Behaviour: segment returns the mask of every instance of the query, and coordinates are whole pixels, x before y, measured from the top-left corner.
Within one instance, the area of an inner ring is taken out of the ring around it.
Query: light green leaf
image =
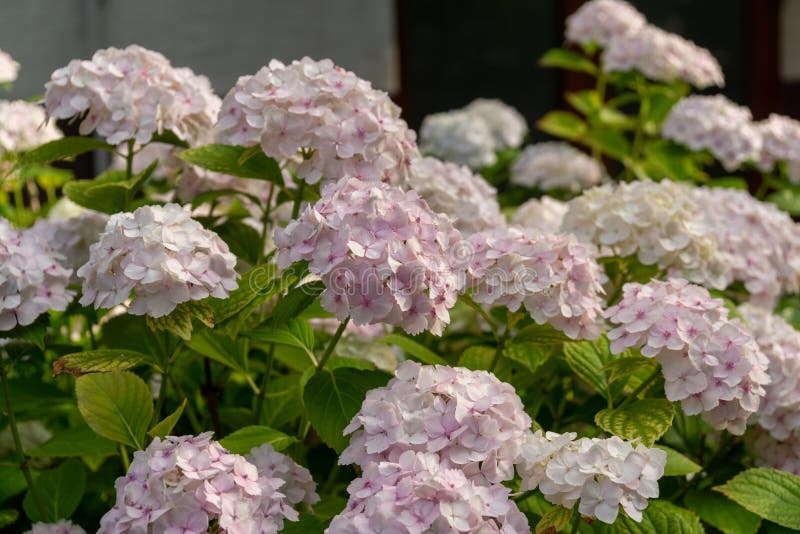
[[[669,447],[661,445],[655,446],[665,451],[667,455],[665,471],[664,472],[664,476],[683,476],[701,471],[702,467],[682,454]]]
[[[540,324],[532,324],[520,329],[513,339],[516,342],[523,342],[531,344],[548,345],[557,345],[571,341],[564,333],[554,328],[548,324],[538,325]]]
[[[62,374],[70,374],[77,377],[89,373],[108,372],[116,370],[126,370],[142,363],[147,363],[158,366],[158,362],[151,356],[133,351],[129,351],[118,349],[101,349],[89,351],[78,352],[62,356],[53,362],[53,377]]]
[[[89,426],[99,435],[137,449],[144,449],[145,435],[153,415],[153,406],[149,388],[141,378],[128,371],[114,371],[108,373],[90,374],[79,377],[76,381],[76,393],[79,411]]]
[[[674,406],[671,402],[664,399],[648,399],[632,401],[631,403],[614,409],[603,409],[595,415],[595,423],[604,430],[627,440],[640,439],[645,446],[650,446],[667,431],[671,424],[675,413]]]
[[[624,352],[619,358],[612,360],[605,364],[603,368],[607,373],[609,384],[621,379],[629,377],[645,370],[648,374],[656,368],[657,363],[652,359],[641,356],[626,356]]]
[[[573,51],[560,48],[554,48],[546,52],[540,59],[539,64],[544,67],[549,67],[562,68],[568,70],[582,72],[594,75],[597,71],[597,68],[593,62],[587,58]]]
[[[576,140],[583,137],[587,131],[587,125],[582,119],[573,113],[564,111],[551,111],[537,121],[537,127],[544,132],[552,135],[570,140]]]
[[[252,448],[258,447],[264,444],[271,444],[276,451],[282,451],[297,440],[293,437],[285,434],[279,431],[266,426],[254,425],[242,428],[223,438],[220,442],[226,449],[235,454],[248,454]]]
[[[611,128],[592,128],[586,133],[585,142],[590,146],[616,159],[621,161],[626,159],[631,151],[630,143],[622,132],[617,129]]]
[[[265,325],[252,330],[242,331],[243,336],[253,340],[265,343],[276,343],[291,346],[302,349],[308,356],[312,363],[316,365],[316,358],[313,351],[315,343],[315,339],[314,330],[307,321],[292,319],[284,324],[277,326]]]
[[[600,110],[602,106],[602,101],[596,90],[583,90],[581,91],[566,93],[566,100],[578,111],[587,116],[592,115]]]
[[[762,520],[756,515],[748,511],[723,495],[710,491],[689,490],[684,500],[685,505],[699,516],[704,521],[726,534],[755,534],[759,529]]]
[[[55,522],[59,519],[70,517],[82,499],[85,490],[86,474],[82,463],[76,459],[69,459],[54,469],[42,472],[36,480],[36,491],[45,514],[41,513],[31,493],[27,493],[23,501],[23,507],[28,518],[32,521]]]
[[[642,521],[637,523],[626,516],[621,511],[617,520],[603,531],[609,534],[703,534],[704,530],[697,515],[691,511],[664,500],[657,500],[651,499],[643,513]]]
[[[186,343],[188,347],[202,355],[212,359],[235,370],[242,372],[246,372],[248,367],[244,352],[236,341],[224,334],[208,328],[198,328]]]
[[[275,160],[268,157],[261,151],[256,152],[244,147],[213,144],[183,151],[176,155],[182,159],[197,166],[221,173],[239,177],[266,180],[282,186],[283,182],[280,168]]]
[[[60,457],[101,456],[108,456],[116,453],[116,443],[99,435],[86,425],[82,424],[79,426],[58,432],[54,437],[42,445],[34,449],[26,451],[31,457]]]
[[[442,358],[426,347],[414,340],[401,334],[388,334],[381,339],[381,342],[390,345],[394,345],[400,348],[409,356],[416,360],[429,365],[447,365],[447,362]]]
[[[114,147],[98,139],[87,137],[70,136],[49,142],[25,153],[20,159],[19,164],[23,166],[47,164],[54,161],[61,160],[79,155],[94,150],[98,150],[114,151]]]
[[[576,374],[596,391],[606,398],[610,398],[610,391],[604,367],[614,357],[605,351],[601,350],[594,344],[588,341],[572,341],[563,344],[563,350],[565,358],[572,370]]]
[[[460,356],[458,362],[458,366],[467,368],[473,370],[488,370],[495,355],[496,349],[491,347],[474,345],[467,348]]]
[[[188,400],[185,398],[175,411],[163,419],[149,430],[147,434],[152,437],[158,437],[162,438],[170,434],[180,418]]]
[[[529,371],[533,372],[537,369],[549,359],[553,352],[552,346],[549,346],[525,342],[513,342],[505,347],[503,351],[503,355],[508,358],[524,365]]]
[[[800,477],[789,473],[767,468],[753,468],[742,472],[724,484],[714,488],[749,511],[763,518],[788,528],[800,530]]]
[[[785,189],[769,195],[766,200],[774,204],[780,209],[794,216],[800,215],[800,192],[789,189]]]
[[[545,513],[535,527],[535,534],[554,534],[569,524],[573,514],[573,510],[570,508],[566,508],[559,506],[555,506]]]

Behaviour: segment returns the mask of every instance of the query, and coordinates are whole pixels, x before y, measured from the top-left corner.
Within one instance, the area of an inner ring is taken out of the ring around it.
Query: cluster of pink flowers
[[[333,519],[325,534],[370,534],[378,532],[389,532],[399,534],[421,534],[430,532],[454,534],[471,532],[513,534],[530,534],[527,518],[509,497],[510,490],[499,484],[479,483],[468,478],[462,470],[435,454],[406,450],[398,455],[396,459],[376,462],[366,466],[361,477],[351,482],[348,488],[350,498],[344,511]]]
[[[593,517],[610,524],[616,520],[620,506],[630,518],[638,522],[642,520],[642,511],[648,506],[648,499],[659,497],[658,480],[663,476],[666,463],[666,454],[663,450],[625,441],[615,436],[607,439],[597,438],[577,438],[575,433],[560,434],[538,431],[528,437],[522,448],[522,460],[518,466],[523,490],[539,489],[548,501],[566,508],[571,508],[579,500],[578,511],[583,515]]]
[[[756,465],[763,467],[776,469],[800,476],[800,436],[792,435],[784,440],[777,440],[769,432],[762,430],[755,430],[752,442],[752,449],[756,457]]]
[[[275,60],[254,75],[241,77],[224,99],[217,126],[220,142],[248,146],[259,144],[267,155],[280,160],[290,159],[303,152],[304,160],[296,169],[297,175],[309,183],[317,183],[320,179],[337,180],[346,175],[369,180],[395,181],[404,177],[411,160],[418,156],[414,133],[400,117],[400,110],[384,92],[374,89],[369,82],[359,78],[353,73],[336,66],[329,60],[315,61],[307,57],[287,65]]]
[[[634,283],[624,284],[622,301],[605,311],[605,316],[614,324],[619,326],[608,332],[612,353],[619,353],[630,347],[640,348],[643,356],[656,358],[661,365],[665,381],[665,395],[671,401],[681,401],[684,412],[690,415],[702,413],[703,419],[716,429],[726,429],[734,434],[743,434],[749,416],[757,411],[765,392],[764,386],[771,381],[767,372],[768,362],[751,335],[735,320],[727,319],[728,312],[722,300],[712,298],[705,288],[690,284],[685,280],[672,278],[666,281],[654,280],[645,285]]]
[[[21,101],[0,101],[0,156],[7,152],[23,152],[34,148],[42,144],[61,138],[62,134],[54,124],[46,123],[45,113],[43,108],[35,104],[19,100]]]
[[[49,310],[64,311],[75,294],[67,288],[72,271],[61,264],[63,258],[52,250],[37,232],[29,230],[20,231],[12,227],[6,219],[0,217],[0,331],[13,329],[17,325],[29,325],[40,315]]]
[[[784,440],[795,434],[800,428],[800,333],[779,316],[773,315],[769,309],[754,306],[746,303],[738,308],[743,320],[754,337],[760,349],[769,361],[768,371],[771,381],[765,388],[766,393],[760,404],[758,412],[758,424],[768,431],[775,439]]]
[[[516,311],[522,303],[538,324],[548,322],[571,338],[596,338],[601,332],[598,320],[602,309],[601,271],[596,261],[594,246],[579,241],[571,234],[542,234],[536,231],[528,232],[511,226],[472,235],[468,239],[472,254],[467,263],[473,300],[481,304],[506,306],[509,310]]]
[[[614,37],[624,35],[638,30],[646,24],[646,18],[629,3],[622,0],[592,0],[583,4],[566,19],[566,37],[568,41],[581,44],[597,44],[603,46],[607,45]]]
[[[407,192],[379,181],[366,182],[353,178],[346,178],[323,186],[320,200],[306,208],[299,218],[276,230],[274,240],[278,249],[277,264],[281,270],[300,260],[308,260],[310,272],[322,278],[326,288],[322,296],[322,306],[342,321],[349,315],[357,326],[380,322],[398,326],[413,334],[428,330],[438,335],[449,322],[449,309],[454,305],[464,281],[455,267],[451,255],[457,254],[461,236],[445,216],[434,213],[415,191]]]
[[[122,534],[132,532],[207,532],[211,521],[217,521],[219,532],[228,534],[275,533],[282,529],[284,520],[296,521],[298,517],[282,490],[286,483],[280,477],[259,473],[257,467],[239,455],[231,454],[212,438],[210,432],[195,436],[156,438],[145,450],[136,452],[126,475],[116,480],[116,504],[101,518],[100,534]]]
[[[757,165],[763,170],[767,171],[771,170],[777,161],[792,163],[800,162],[800,121],[779,114],[771,114],[769,118],[756,124],[762,138],[761,156]]]
[[[259,476],[271,479],[279,479],[284,482],[280,487],[280,491],[285,497],[286,502],[292,507],[296,507],[302,503],[308,508],[319,502],[320,498],[316,491],[316,485],[308,469],[294,462],[289,456],[275,451],[271,444],[264,444],[259,447],[253,448],[245,458],[258,469]]]
[[[514,161],[510,169],[510,181],[515,184],[546,191],[555,189],[577,192],[600,183],[605,178],[606,173],[601,163],[567,143],[559,142],[543,142],[526,147]]]
[[[529,430],[531,421],[513,387],[487,372],[441,366],[424,366],[412,361],[405,361],[398,368],[393,379],[386,386],[369,391],[358,413],[344,430],[345,434],[353,434],[350,443],[339,459],[339,464],[356,464],[363,468],[385,461],[397,463],[404,452],[434,453],[449,466],[462,470],[468,478],[497,483],[513,478],[515,462],[525,435]]]
[[[189,139],[212,127],[219,108],[219,98],[214,95],[207,77],[197,75],[187,68],[174,68],[162,54],[132,44],[124,49],[110,48],[98,50],[90,60],[72,60],[68,65],[53,72],[51,79],[46,85],[45,106],[49,116],[58,119],[81,117],[80,134],[86,135],[94,131],[113,145],[132,139],[141,145],[149,142],[155,133],[169,129],[182,139]]]
[[[746,107],[737,105],[721,94],[710,96],[693,95],[684,98],[674,105],[662,126],[662,135],[695,151],[708,150],[729,171],[736,170],[747,162],[758,162],[761,156],[762,136],[758,129],[752,121],[751,111]]]
[[[25,532],[24,534],[86,534],[86,531],[78,525],[74,525],[70,520],[62,519],[55,523],[50,523],[38,522],[33,524],[31,529]]]
[[[14,60],[11,55],[1,50],[0,51],[0,84],[5,84],[13,82],[17,79],[20,67],[19,63]]]
[[[511,224],[522,228],[526,230],[535,230],[546,233],[558,233],[561,229],[564,218],[568,210],[568,206],[565,202],[546,196],[539,198],[533,198],[527,201],[518,207],[511,219]]]
[[[157,317],[168,315],[179,303],[209,297],[226,298],[229,291],[237,288],[236,258],[222,239],[191,218],[187,210],[176,204],[161,206],[144,206],[131,213],[119,213],[112,215],[98,241],[90,247],[90,260],[78,270],[78,276],[84,279],[81,305],[93,304],[99,308],[110,308],[126,301],[133,290],[136,296],[129,306],[129,313]]]

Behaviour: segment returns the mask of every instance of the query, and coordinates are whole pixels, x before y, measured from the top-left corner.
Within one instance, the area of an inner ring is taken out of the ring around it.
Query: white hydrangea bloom
[[[143,144],[149,143],[153,135],[164,130],[171,130],[181,139],[187,140],[212,127],[220,107],[220,99],[213,93],[208,78],[194,74],[189,68],[174,68],[163,55],[136,45],[131,45],[124,49],[110,48],[98,50],[90,60],[72,60],[67,66],[54,71],[46,85],[45,106],[49,117],[60,119],[81,116],[80,133],[86,135],[94,131],[113,145],[130,140]]]
[[[646,25],[646,18],[630,4],[622,0],[592,0],[583,4],[566,19],[566,29],[565,34],[568,41],[583,44],[595,43],[604,46],[614,37],[633,32]]]
[[[557,200],[547,196],[544,196],[538,199],[534,198],[527,201],[517,208],[511,220],[511,224],[524,229],[533,230],[537,230],[546,233],[558,233],[563,223],[564,218],[569,208],[567,203]]]
[[[756,465],[760,467],[773,468],[800,476],[800,437],[796,435],[791,436],[785,440],[780,441],[776,439],[766,431],[762,430],[757,430],[752,434],[755,436],[752,442],[752,449],[756,457]]]
[[[168,314],[180,303],[209,297],[226,298],[229,291],[237,288],[236,257],[230,253],[227,244],[214,233],[205,229],[196,221],[190,218],[189,211],[176,204],[161,206],[144,206],[131,213],[119,213],[111,216],[98,242],[90,247],[90,260],[78,270],[78,275],[84,279],[81,305],[93,304],[99,308],[110,308],[127,300],[132,290],[135,295],[128,313],[158,317]]]
[[[0,84],[10,83],[15,81],[17,79],[20,66],[9,54],[1,50],[0,51]]]
[[[24,101],[0,101],[0,157],[7,152],[22,152],[30,150],[38,146],[63,137],[61,132],[53,123],[47,123],[44,109],[38,105]]]
[[[762,136],[752,121],[752,114],[747,107],[737,105],[722,95],[709,96],[691,95],[680,100],[671,110],[662,126],[662,135],[695,151],[707,150],[729,171],[736,170],[746,162],[758,162],[762,152]]]
[[[497,160],[495,141],[489,126],[483,119],[464,110],[435,113],[425,117],[420,129],[420,149],[423,153],[433,155],[439,158],[476,169],[494,164]]]
[[[759,160],[759,167],[765,171],[771,170],[776,161],[796,163],[800,162],[800,121],[779,114],[771,114],[768,119],[756,123],[756,127],[762,136],[761,156]]]
[[[495,145],[498,149],[519,147],[523,142],[528,132],[527,122],[519,111],[498,99],[492,99],[478,98],[462,109],[467,112],[482,119],[489,127],[495,141]]]
[[[720,87],[724,86],[724,76],[718,62],[709,51],[678,35],[667,32],[651,25],[643,25],[635,31],[616,35],[608,43],[602,55],[602,68],[607,72],[637,70],[649,78],[659,81],[668,82],[682,80],[700,89],[715,86]]]
[[[416,190],[433,211],[445,214],[453,218],[453,223],[456,228],[468,234],[504,225],[505,219],[500,210],[495,189],[488,184],[484,178],[473,173],[468,167],[448,162],[443,162],[433,157],[425,157],[413,161],[404,188]]]
[[[66,519],[62,519],[54,523],[49,523],[39,522],[33,523],[32,528],[23,534],[86,534],[86,531],[81,527],[72,523],[72,521]]]
[[[513,162],[510,169],[510,181],[515,184],[544,191],[555,189],[577,192],[592,186],[598,185],[605,177],[606,173],[601,163],[567,143],[561,142],[543,142],[526,147]]]
[[[663,450],[629,442],[615,436],[608,438],[577,438],[575,433],[560,434],[538,430],[528,438],[522,449],[521,457],[517,467],[521,477],[523,490],[539,489],[548,501],[566,508],[571,508],[579,501],[578,510],[580,514],[611,524],[616,520],[621,506],[627,516],[639,523],[642,519],[642,511],[648,506],[648,499],[657,498],[659,494],[658,480],[663,476],[666,463],[666,454]]]

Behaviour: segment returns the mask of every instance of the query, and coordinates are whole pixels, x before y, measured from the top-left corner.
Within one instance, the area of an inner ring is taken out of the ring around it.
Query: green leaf
[[[55,469],[42,472],[36,480],[36,491],[43,509],[44,515],[40,512],[36,502],[29,491],[23,501],[23,507],[28,518],[32,521],[55,522],[59,519],[70,517],[82,499],[85,490],[86,474],[82,463],[76,459],[69,459]]]
[[[35,345],[41,350],[45,350],[45,338],[49,324],[49,316],[46,314],[42,314],[32,323],[28,325],[18,325],[14,328],[8,331],[3,331],[3,338],[17,339],[29,342]]]
[[[237,371],[246,372],[248,367],[245,354],[237,342],[230,337],[224,334],[208,328],[198,328],[186,343],[188,347],[202,355],[212,359]]]
[[[23,166],[47,164],[47,163],[72,157],[95,150],[115,151],[114,147],[98,139],[87,137],[70,136],[49,142],[25,153],[20,159],[19,164]]]
[[[378,371],[366,371],[349,368],[339,368],[332,370],[325,369],[314,374],[307,382],[303,394],[303,399],[309,420],[322,440],[339,454],[344,449],[349,441],[349,437],[344,436],[342,432],[359,410],[367,392],[374,388],[384,386],[388,380],[388,375]]]
[[[539,64],[544,67],[549,67],[562,68],[568,70],[582,72],[594,75],[597,71],[597,68],[593,62],[587,58],[575,52],[560,48],[554,48],[546,52],[539,60]]]
[[[705,173],[698,167],[695,154],[688,148],[668,140],[659,139],[646,144],[644,149],[645,157],[645,171],[657,179],[665,177],[679,181],[702,180],[706,178]]]
[[[25,452],[32,457],[69,457],[92,456],[108,456],[116,453],[116,443],[99,435],[86,425],[81,422],[80,426],[58,432],[55,436],[41,446]]]
[[[431,350],[412,339],[401,334],[387,334],[380,341],[388,345],[394,345],[400,348],[409,356],[416,360],[429,365],[447,365],[446,361]]]
[[[607,372],[608,378],[608,382],[612,383],[623,378],[626,378],[645,370],[648,374],[656,368],[657,364],[653,359],[647,358],[640,356],[624,356],[606,363],[603,368]]]
[[[27,487],[26,481],[22,472],[16,465],[0,465],[0,504],[10,498],[23,492]]]
[[[185,148],[189,148],[189,144],[185,141],[179,138],[173,131],[169,130],[165,130],[161,132],[156,132],[152,137],[150,143],[162,143],[167,144],[178,147]]]
[[[488,370],[495,355],[496,349],[492,347],[475,345],[477,346],[469,346],[460,356],[458,362],[458,366],[467,368],[473,370]]]
[[[704,491],[690,490],[684,499],[685,505],[707,523],[718,529],[725,534],[755,534],[759,529],[762,520],[756,515],[748,511],[723,495],[710,491]]]
[[[279,280],[275,278],[277,273],[277,267],[272,263],[252,267],[242,274],[239,280],[237,289],[231,292],[226,299],[211,298],[206,301],[212,310],[216,326],[220,326],[224,322],[232,318],[241,312],[245,312],[253,306],[261,303],[280,289]]]
[[[734,176],[725,176],[727,177],[722,177],[710,179],[706,184],[710,187],[737,189],[747,191],[748,189],[748,184],[746,179]]]
[[[147,434],[152,437],[158,437],[162,438],[170,434],[180,418],[188,400],[185,398],[175,411],[163,419],[149,430]]]
[[[535,527],[535,534],[554,534],[569,524],[573,514],[573,510],[570,508],[566,508],[559,506],[555,506],[545,513]]]
[[[306,513],[300,513],[298,521],[294,522],[289,520],[284,521],[284,526],[280,533],[284,534],[323,534],[326,527],[322,521],[313,515]]]
[[[258,263],[260,256],[263,252],[261,249],[261,238],[258,231],[252,227],[240,221],[234,220],[229,220],[223,224],[214,228],[214,230],[225,242],[228,245],[231,252],[251,265]]]
[[[307,321],[293,319],[279,326],[272,326],[268,324],[252,330],[243,331],[241,335],[253,340],[266,343],[276,343],[296,347],[302,349],[309,357],[313,365],[316,365],[316,358],[313,351],[315,343],[315,339],[314,330]]]
[[[277,326],[297,317],[324,291],[325,287],[321,281],[315,281],[293,288],[285,295],[279,298],[271,313],[269,320],[270,324]]]
[[[677,451],[669,447],[661,445],[655,446],[665,451],[667,456],[664,476],[683,476],[701,471],[702,467],[693,461]]]
[[[790,189],[785,189],[769,195],[766,200],[774,204],[780,209],[794,216],[800,215],[800,193]]]
[[[537,121],[537,127],[544,132],[552,135],[570,140],[576,140],[584,136],[587,131],[587,125],[582,119],[573,113],[564,111],[551,111]]]
[[[76,393],[79,411],[89,426],[99,435],[137,449],[144,449],[145,435],[153,415],[153,406],[150,391],[146,383],[133,373],[126,371],[114,371],[109,373],[90,374],[79,377],[76,381]]]
[[[151,356],[136,352],[117,349],[101,349],[89,351],[78,352],[62,356],[53,362],[53,377],[62,374],[70,374],[77,377],[89,373],[108,372],[116,370],[126,370],[143,363],[148,363],[158,366],[157,360]]]
[[[792,474],[773,469],[761,468],[753,468],[742,472],[724,484],[714,488],[749,511],[763,518],[788,528],[800,530],[800,477]]]
[[[566,93],[566,100],[577,110],[586,116],[590,116],[599,111],[602,106],[602,101],[596,90],[583,90],[581,91]]]
[[[213,327],[215,323],[215,319],[213,310],[209,304],[204,301],[189,301],[177,305],[175,309],[165,316],[154,318],[156,317],[146,316],[147,325],[154,330],[162,330],[167,331],[187,341],[191,338],[194,327],[192,323],[193,319],[197,319],[208,327]]]
[[[10,526],[18,520],[19,516],[19,511],[14,509],[4,509],[0,511],[0,528],[4,528]]]
[[[268,157],[261,151],[255,152],[246,147],[213,144],[179,152],[177,156],[190,163],[213,171],[244,178],[266,180],[282,186],[283,180],[279,165],[274,159]]]
[[[624,406],[613,409],[603,409],[595,415],[595,423],[604,430],[627,440],[641,439],[642,443],[649,447],[669,429],[674,416],[674,404],[664,399],[652,399],[648,398],[631,402]]]
[[[626,159],[631,151],[630,143],[622,132],[613,128],[592,128],[585,134],[585,142],[589,145],[614,158],[621,161]]]
[[[534,372],[549,359],[553,352],[552,347],[533,343],[523,342],[513,342],[505,347],[503,351],[503,355],[508,358],[524,365],[529,371]]]
[[[643,513],[642,521],[638,523],[621,513],[613,525],[609,526],[604,532],[611,534],[703,534],[704,530],[697,515],[691,511],[664,500],[655,500],[651,499]]]
[[[515,342],[523,342],[531,344],[548,345],[556,345],[571,341],[564,333],[547,324],[540,325],[536,324],[532,324],[521,329],[513,338]]]
[[[91,180],[78,180],[67,183],[63,189],[66,196],[74,202],[84,207],[97,211],[109,214],[126,211],[128,207],[128,203],[133,196],[135,179],[128,181],[125,171],[113,170],[108,170]]]
[[[266,426],[255,425],[244,427],[223,438],[220,442],[226,449],[233,453],[242,455],[249,454],[251,449],[266,444],[271,444],[276,451],[280,451],[285,449],[297,440],[293,437],[285,434],[279,431]]]
[[[596,391],[606,398],[610,398],[610,391],[604,367],[611,360],[612,356],[598,349],[592,342],[586,341],[571,341],[563,344],[563,350],[566,361],[575,374],[588,384]]]

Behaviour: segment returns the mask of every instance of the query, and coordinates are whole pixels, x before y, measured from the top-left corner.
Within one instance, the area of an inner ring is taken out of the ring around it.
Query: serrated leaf
[[[658,364],[652,359],[646,358],[642,356],[624,356],[624,352],[622,357],[610,361],[605,364],[603,368],[607,373],[608,377],[608,382],[612,383],[623,378],[627,378],[643,369],[647,369],[651,372]]]
[[[29,456],[36,457],[69,457],[92,456],[108,456],[116,453],[116,443],[97,434],[86,423],[79,426],[61,431],[44,444],[34,449],[26,451]]]
[[[702,467],[682,454],[669,447],[661,445],[656,445],[656,447],[665,451],[667,456],[666,460],[666,464],[664,472],[664,476],[683,476],[701,471]]]
[[[197,166],[221,173],[239,177],[266,180],[282,186],[283,180],[280,168],[275,160],[266,156],[262,151],[255,152],[246,147],[213,144],[182,151],[176,155],[182,159]],[[243,158],[245,154],[250,157]]]
[[[99,150],[114,151],[114,147],[98,139],[87,137],[70,136],[49,142],[25,153],[20,159],[19,164],[23,166],[47,164],[54,161],[61,160],[95,150]]]
[[[503,351],[503,355],[508,358],[524,365],[529,371],[534,372],[549,359],[553,352],[553,348],[550,346],[524,342],[513,342],[505,347]]]
[[[214,230],[225,242],[233,254],[242,259],[251,265],[257,264],[263,251],[261,248],[261,237],[259,233],[256,229],[249,225],[237,220],[229,220],[223,224],[214,228]]]
[[[79,411],[87,423],[97,434],[137,449],[144,449],[144,439],[153,414],[153,405],[149,387],[141,378],[128,371],[114,371],[109,373],[83,375],[76,380],[76,393]]]
[[[800,477],[789,473],[767,468],[753,468],[742,472],[724,484],[714,488],[749,511],[763,518],[788,528],[800,530]]]
[[[69,459],[54,469],[42,472],[36,480],[36,490],[40,503],[44,509],[42,514],[30,491],[27,493],[23,501],[23,507],[28,518],[32,521],[40,521],[50,523],[55,522],[59,519],[70,517],[77,507],[81,500],[85,491],[86,473],[80,461],[75,459]]]
[[[458,366],[467,368],[473,370],[488,370],[495,355],[496,349],[492,347],[484,346],[471,346],[464,350],[464,351],[460,356],[458,362]]]
[[[707,523],[718,529],[725,534],[755,534],[759,529],[762,520],[756,515],[748,511],[723,495],[710,491],[689,490],[684,499],[685,505]]]
[[[650,446],[670,428],[675,412],[674,406],[671,402],[664,399],[642,399],[618,408],[602,410],[595,415],[595,423],[604,430],[627,440],[640,439],[643,444]]]
[[[704,534],[704,530],[697,515],[691,511],[664,500],[657,500],[651,499],[643,513],[642,522],[636,522],[621,513],[613,525],[609,525],[603,532],[610,534]]]
[[[606,398],[610,398],[610,391],[604,367],[613,358],[608,352],[600,350],[596,345],[588,341],[572,341],[563,344],[563,350],[566,361],[575,374],[576,374],[596,391]]]
[[[266,444],[271,444],[276,451],[280,451],[285,449],[296,441],[295,438],[272,428],[266,426],[255,425],[242,428],[223,438],[220,442],[227,450],[235,454],[249,454],[251,449]]]
[[[67,183],[64,187],[64,193],[72,201],[84,207],[104,213],[111,214],[128,210],[133,197],[143,183],[152,173],[157,166],[157,162],[153,162],[142,172],[128,179],[127,175],[124,171],[116,170],[108,170],[91,180],[80,180]]]
[[[77,377],[89,373],[108,372],[116,370],[126,370],[142,363],[147,363],[158,366],[158,362],[151,356],[133,351],[129,351],[117,349],[101,349],[89,351],[78,352],[62,356],[53,362],[53,377],[63,374],[70,374]]]
[[[151,139],[150,143],[162,143],[167,144],[178,147],[185,148],[189,148],[189,144],[185,141],[181,139],[171,130],[163,130],[163,131],[154,133]]]
[[[325,289],[324,284],[320,281],[314,281],[292,289],[285,295],[279,298],[270,315],[269,323],[276,326],[284,323],[299,316]]]
[[[546,52],[539,60],[539,64],[544,67],[550,67],[561,68],[573,71],[582,72],[594,75],[597,71],[596,65],[589,59],[573,51],[560,48],[554,48]]]
[[[193,327],[192,319],[197,319],[204,324],[212,328],[215,323],[215,319],[212,308],[206,302],[200,301],[189,301],[180,304],[171,312],[165,316],[157,317],[146,316],[146,320],[149,327],[154,330],[161,330],[169,332],[187,341],[192,337]]]
[[[313,351],[315,343],[315,337],[314,330],[307,321],[293,319],[279,326],[273,326],[268,324],[251,330],[243,331],[241,335],[253,340],[265,343],[276,343],[296,347],[302,350],[306,353],[313,364],[316,365],[316,358]]]
[[[343,435],[343,431],[359,410],[368,390],[385,385],[389,378],[387,374],[377,371],[366,371],[349,368],[340,368],[331,370],[324,369],[314,374],[306,383],[303,394],[304,405],[310,422],[323,441],[338,453],[344,449],[349,441],[349,437]]]
[[[407,355],[416,360],[429,365],[447,365],[446,361],[431,350],[412,339],[401,334],[389,334],[380,339],[383,343],[396,346],[403,350]]]
[[[556,506],[547,511],[536,525],[535,530],[535,534],[555,534],[560,530],[568,525],[573,515],[573,510],[570,508],[565,508],[560,506]]]
[[[586,135],[588,129],[586,123],[579,117],[573,113],[564,111],[551,111],[537,121],[537,127],[544,132],[552,135],[570,140],[576,140]]]
[[[163,419],[149,430],[147,434],[152,437],[157,437],[162,438],[170,434],[180,418],[188,400],[185,398],[175,411]]]
[[[227,299],[210,298],[206,301],[212,310],[217,326],[243,311],[247,310],[255,303],[260,303],[280,290],[279,279],[276,279],[277,267],[271,263],[253,267],[242,274],[240,279],[238,288],[230,293]]]

